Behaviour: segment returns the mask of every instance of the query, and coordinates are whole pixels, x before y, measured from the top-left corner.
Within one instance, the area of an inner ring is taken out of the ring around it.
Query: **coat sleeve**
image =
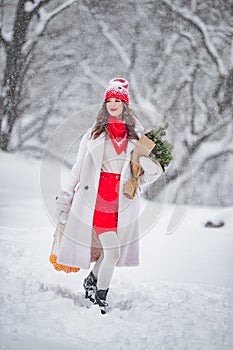
[[[139,161],[144,171],[144,174],[140,176],[139,181],[139,186],[142,191],[144,187],[153,183],[156,182],[163,172],[162,168],[159,163],[157,164],[153,162],[153,161],[146,157],[140,157]]]
[[[86,153],[87,147],[87,141],[88,141],[90,137],[90,133],[88,131],[82,138],[79,147],[75,163],[72,168],[70,172],[67,180],[64,186],[62,186],[62,191],[67,192],[71,195],[73,196],[75,189],[76,186],[78,186],[80,179],[80,174],[84,158]]]

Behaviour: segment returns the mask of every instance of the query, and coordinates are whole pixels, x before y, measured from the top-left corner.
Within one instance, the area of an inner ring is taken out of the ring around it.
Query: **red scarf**
[[[111,116],[109,116],[108,123],[108,131],[113,144],[115,149],[116,153],[119,154],[123,151],[126,153],[127,144],[128,138],[128,132],[124,121],[122,121],[115,117]]]

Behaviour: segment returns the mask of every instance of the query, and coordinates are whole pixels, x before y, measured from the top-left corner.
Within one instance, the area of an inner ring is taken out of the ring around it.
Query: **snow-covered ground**
[[[21,155],[8,155],[0,153],[1,170],[0,175],[0,187],[1,299],[1,327],[0,331],[1,343],[0,349],[18,350],[35,349],[55,350],[66,349],[104,349],[209,350],[218,350],[233,349],[233,224],[233,209],[190,207],[185,218],[174,233],[170,235],[165,234],[167,223],[174,206],[167,205],[152,230],[141,239],[141,265],[135,268],[117,268],[114,273],[108,299],[112,309],[107,315],[101,315],[96,305],[87,308],[83,293],[82,282],[88,271],[82,270],[75,274],[68,274],[55,271],[48,261],[54,228],[45,211],[41,201],[39,181],[40,163],[35,160],[27,160]],[[225,226],[218,228],[205,228],[205,223],[209,220],[224,220]],[[148,217],[157,210],[158,202],[146,204]]]

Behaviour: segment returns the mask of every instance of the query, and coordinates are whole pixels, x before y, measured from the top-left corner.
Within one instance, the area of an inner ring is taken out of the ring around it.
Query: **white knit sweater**
[[[114,146],[111,140],[112,139],[106,139],[105,144],[101,171],[107,172],[120,174],[125,160],[126,154],[124,151],[122,152],[118,155],[115,150]]]

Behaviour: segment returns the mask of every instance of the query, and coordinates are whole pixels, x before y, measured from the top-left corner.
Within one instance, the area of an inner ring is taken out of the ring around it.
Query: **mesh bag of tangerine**
[[[50,262],[57,271],[63,271],[67,273],[73,272],[77,272],[81,269],[74,267],[68,266],[61,264],[58,263],[57,260],[58,253],[63,235],[65,224],[58,222],[53,238],[52,246],[49,259]]]

